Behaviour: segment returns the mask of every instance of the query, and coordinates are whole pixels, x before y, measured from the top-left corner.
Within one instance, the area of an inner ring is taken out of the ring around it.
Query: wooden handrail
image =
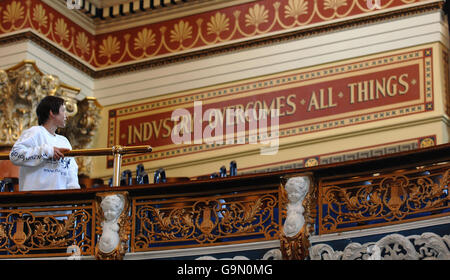
[[[114,146],[110,148],[104,148],[82,149],[75,149],[64,153],[65,156],[73,157],[80,156],[97,156],[114,155],[118,153],[122,155],[126,154],[141,153],[148,153],[152,151],[151,146],[144,145],[142,146]],[[9,153],[0,153],[0,160],[9,160]]]

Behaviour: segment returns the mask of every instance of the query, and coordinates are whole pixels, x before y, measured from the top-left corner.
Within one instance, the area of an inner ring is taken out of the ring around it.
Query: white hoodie
[[[53,136],[44,126],[34,126],[22,132],[23,133],[16,142],[10,152],[10,159],[13,164],[20,166],[19,177],[19,191],[76,189],[80,188],[78,181],[78,167],[74,158],[68,157],[58,160],[53,160],[53,147],[72,149],[70,143],[66,137],[57,134]]]

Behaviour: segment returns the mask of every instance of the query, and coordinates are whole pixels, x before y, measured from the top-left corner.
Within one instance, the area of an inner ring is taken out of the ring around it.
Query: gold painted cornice
[[[242,41],[236,42],[230,41],[226,44],[212,45],[206,48],[192,49],[187,49],[182,52],[175,52],[171,54],[163,56],[154,56],[124,63],[113,63],[105,67],[96,67],[82,60],[62,49],[61,47],[51,43],[45,38],[34,30],[30,31],[29,29],[23,32],[17,32],[11,35],[7,34],[0,38],[0,45],[5,44],[9,44],[21,41],[32,41],[75,67],[93,78],[99,78],[159,67],[175,63],[188,61],[211,56],[268,45],[296,40],[307,37],[334,31],[352,28],[373,23],[395,19],[442,9],[444,1],[432,1],[434,2],[423,3],[419,2],[414,5],[399,9],[393,9],[381,10],[376,13],[369,14],[359,17],[345,19],[345,17],[337,21],[321,25],[305,26],[301,28],[272,35],[268,33],[262,36],[252,37]],[[103,45],[107,41],[103,39]]]

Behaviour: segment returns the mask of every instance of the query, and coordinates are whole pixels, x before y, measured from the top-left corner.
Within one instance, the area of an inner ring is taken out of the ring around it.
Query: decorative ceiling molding
[[[67,0],[43,0],[41,1],[56,9],[66,17],[73,19],[88,31],[93,35],[103,34],[140,26],[197,14],[250,2],[254,2],[256,0],[154,0],[113,0],[109,1],[95,0],[69,0],[74,2],[79,1],[79,9],[68,9],[67,4]]]
[[[91,35],[78,25],[49,6],[37,0],[27,0],[24,5],[15,0],[0,2],[0,12],[3,16],[3,20],[0,24],[0,45],[20,40],[31,40],[60,57],[94,78],[109,76],[223,53],[286,41],[384,20],[422,13],[442,8],[444,1],[392,0],[379,10],[373,11],[364,8],[359,2],[366,2],[361,0],[352,0],[352,5],[337,7],[327,15],[323,13],[329,9],[333,10],[331,6],[323,6],[322,12],[314,0],[312,8],[308,9],[308,0],[278,1],[269,6],[267,3],[272,2],[263,0],[222,9],[193,16],[106,34]],[[346,8],[345,13],[339,12],[341,8]],[[289,25],[285,21],[288,17],[291,21]],[[309,12],[309,18],[303,18]]]

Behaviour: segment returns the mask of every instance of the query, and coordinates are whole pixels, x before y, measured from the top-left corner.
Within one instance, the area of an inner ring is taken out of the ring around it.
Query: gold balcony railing
[[[60,191],[0,192],[0,258],[9,258],[70,256],[65,249],[71,246],[79,247],[81,256],[94,256],[100,259],[118,259],[122,256],[174,249],[183,249],[275,240],[279,240],[284,259],[302,259],[308,256],[309,235],[334,234],[434,218],[450,217],[449,173],[450,167],[450,144],[360,160],[303,168],[222,178],[189,180],[143,185],[121,186],[117,177],[114,188],[104,187]],[[101,204],[109,196],[123,197],[122,214],[117,222],[120,226],[119,235],[125,245],[112,253],[101,253],[99,247],[99,238],[104,232],[102,226],[105,221]],[[290,178],[310,178],[310,185],[302,204],[305,226],[294,236],[286,234],[285,223],[288,219],[289,198],[286,187]],[[71,156],[114,155],[120,165],[120,154],[150,151],[149,147],[110,148],[74,151],[65,154]]]

